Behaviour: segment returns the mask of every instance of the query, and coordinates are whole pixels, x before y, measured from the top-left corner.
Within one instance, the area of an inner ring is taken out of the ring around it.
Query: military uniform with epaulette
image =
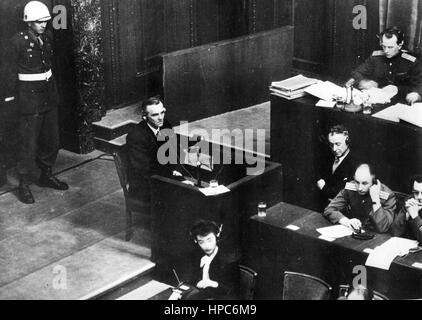
[[[352,78],[354,78],[356,83],[358,83],[364,79],[376,81],[380,88],[389,85],[394,85],[398,87],[400,97],[412,92],[416,92],[422,97],[422,66],[416,57],[404,51],[402,51],[397,55],[391,58],[387,58],[383,50],[378,50],[373,52],[371,57],[370,57],[362,64],[352,72]]]
[[[361,220],[363,228],[365,228],[382,233],[388,232],[393,222],[396,208],[396,200],[394,192],[390,190],[387,186],[381,184],[380,199],[381,207],[374,212],[373,209],[373,203],[370,194],[360,195],[357,190],[357,186],[355,182],[349,182],[330,203],[325,209],[323,214],[331,223],[335,224],[345,217],[351,219],[355,218]]]
[[[1,89],[0,98],[6,103],[16,100],[20,115],[17,130],[20,138],[19,159],[17,168],[20,175],[19,196],[23,203],[33,203],[34,199],[29,188],[29,174],[35,160],[41,172],[38,184],[44,187],[49,187],[60,190],[68,190],[68,185],[54,177],[52,173],[52,167],[56,160],[59,148],[58,107],[58,93],[52,70],[53,64],[53,55],[52,36],[44,29],[35,29],[39,26],[46,24],[51,18],[48,8],[41,1],[29,1],[24,8],[24,20],[28,25],[28,29],[13,36],[8,42],[4,51],[5,55],[2,62],[2,72],[6,85]]]

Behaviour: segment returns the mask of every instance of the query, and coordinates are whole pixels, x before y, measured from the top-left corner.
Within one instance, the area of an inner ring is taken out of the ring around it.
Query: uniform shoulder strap
[[[418,59],[412,55],[411,55],[407,53],[403,52],[401,55],[401,57],[409,61],[414,62]]]
[[[345,186],[345,190],[353,191],[357,191],[357,187],[355,183],[353,182],[347,182]]]
[[[385,55],[384,51],[380,50],[375,50],[377,51],[373,51],[372,56],[385,56]]]

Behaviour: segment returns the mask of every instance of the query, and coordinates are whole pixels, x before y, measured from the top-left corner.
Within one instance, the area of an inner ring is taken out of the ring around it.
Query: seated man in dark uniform
[[[412,104],[422,99],[422,66],[416,57],[403,50],[404,40],[404,33],[397,27],[393,27],[384,31],[379,35],[380,43],[382,50],[374,51],[371,56],[361,65],[352,72],[352,77],[346,84],[346,86],[351,86],[356,82],[359,89],[368,89],[372,87],[383,87],[389,85],[393,85],[397,87],[399,93],[399,97],[405,98],[408,103]]]
[[[392,232],[394,236],[405,237],[415,239],[422,244],[422,175],[418,175],[411,179],[412,196],[411,196],[406,200],[404,205],[399,212],[394,221],[392,228]]]
[[[331,128],[328,137],[329,146],[332,152],[321,160],[319,171],[317,186],[320,191],[321,209],[324,209],[327,205],[343,188],[346,182],[353,179],[353,175],[358,162],[353,155],[350,148],[350,140],[348,130],[342,125],[336,125]]]
[[[136,198],[146,201],[150,201],[150,177],[157,174],[171,176],[171,175],[181,177],[180,172],[174,170],[176,164],[161,165],[157,157],[159,148],[166,142],[158,137],[164,130],[167,137],[172,127],[169,122],[165,119],[165,109],[162,102],[156,96],[143,101],[141,107],[141,111],[144,119],[134,127],[127,135],[126,149],[128,157],[128,173],[129,193]]]
[[[218,240],[221,232],[221,228],[215,222],[206,220],[199,220],[192,228],[190,233],[195,242],[198,246],[198,250],[194,253],[192,260],[191,273],[188,283],[197,287],[182,298],[184,299],[191,300],[216,299],[233,299],[237,298],[239,276],[237,263],[226,261],[224,256],[223,249],[218,246]]]
[[[395,194],[390,189],[375,178],[375,173],[369,164],[361,164],[356,170],[353,182],[348,182],[345,187],[330,203],[325,209],[323,215],[333,224],[339,223],[353,230],[359,230],[363,227],[365,229],[374,230],[380,233],[385,233],[389,231],[393,222],[396,205],[396,201]]]

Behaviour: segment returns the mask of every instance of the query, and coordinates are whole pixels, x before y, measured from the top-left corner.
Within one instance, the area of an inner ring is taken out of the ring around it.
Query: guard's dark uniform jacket
[[[352,182],[348,182],[345,187],[330,203],[324,211],[323,215],[331,222],[334,224],[339,222],[342,218],[346,217],[350,219],[355,218],[361,220],[363,227],[382,233],[388,232],[393,222],[396,208],[396,201],[395,194],[389,188],[382,184],[381,183],[380,200],[381,206],[375,213],[372,208],[372,200],[368,192],[366,195],[360,195],[357,191],[356,183]]]
[[[33,114],[48,111],[57,106],[58,102],[58,96],[54,78],[52,74],[52,59],[53,51],[51,34],[46,32],[40,36],[43,43],[41,47],[36,37],[33,33],[28,30],[18,33],[12,37],[6,45],[5,56],[3,60],[2,76],[5,83],[1,96],[3,102],[6,97],[15,97],[19,103],[19,109],[22,114]],[[37,81],[25,81],[25,75],[32,75],[35,74],[46,74],[46,79]]]
[[[399,54],[392,58],[387,58],[382,50],[378,50],[373,52],[372,56],[352,72],[352,76],[356,81],[357,83],[364,79],[367,79],[375,81],[382,87],[389,85],[394,85],[398,87],[400,96],[404,96],[411,92],[416,92],[422,96],[422,67],[417,58],[410,54],[402,51]]]
[[[28,29],[13,36],[8,42],[4,51],[5,55],[2,60],[1,70],[4,84],[0,90],[0,97],[4,103],[5,98],[15,97],[20,114],[18,132],[20,140],[18,171],[21,176],[28,175],[33,164],[34,160],[41,169],[50,168],[54,165],[59,150],[59,135],[57,111],[58,101],[57,89],[52,71],[53,59],[52,35],[47,30],[40,36],[41,42],[32,30]],[[10,104],[11,108],[16,104]]]

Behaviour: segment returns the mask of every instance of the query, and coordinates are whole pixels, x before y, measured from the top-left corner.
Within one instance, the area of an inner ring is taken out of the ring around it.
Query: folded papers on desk
[[[384,243],[371,251],[366,261],[365,265],[385,270],[389,270],[391,264],[394,259],[398,256],[403,256],[409,253],[409,250],[418,246],[418,242],[414,240],[406,239],[398,237],[393,237],[388,240]]]
[[[295,99],[301,97],[305,95],[305,88],[309,86],[318,82],[318,79],[309,78],[299,74],[299,75],[280,81],[272,82],[270,88],[271,93],[279,96],[289,100]]]
[[[320,99],[327,101],[332,101],[337,97],[341,97],[345,98],[346,96],[346,88],[342,87],[339,86],[329,81],[319,81],[318,83],[306,88],[305,91],[307,93],[317,97]]]
[[[335,226],[331,226],[317,229],[315,230],[320,233],[323,238],[329,238],[334,239],[341,238],[347,236],[349,236],[353,234],[352,230],[342,225],[333,225]]]
[[[409,110],[409,111],[404,114],[399,116],[400,120],[410,123],[417,126],[422,127],[422,103],[416,103],[414,104],[413,104]]]

